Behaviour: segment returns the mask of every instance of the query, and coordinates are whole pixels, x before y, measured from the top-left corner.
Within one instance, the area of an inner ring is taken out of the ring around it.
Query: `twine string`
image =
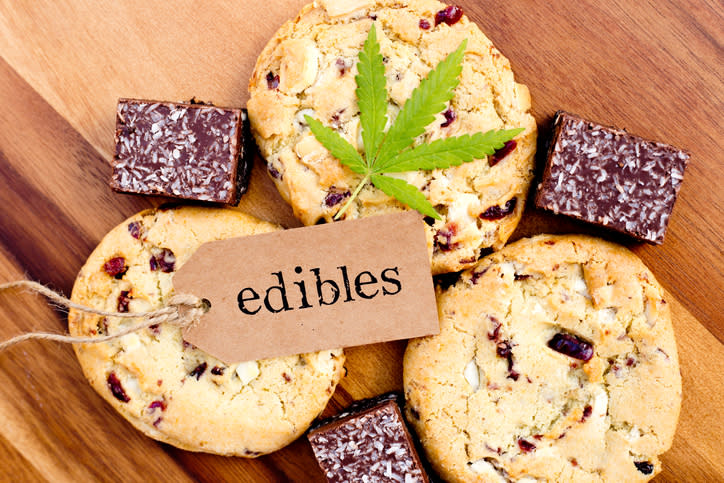
[[[152,311],[128,313],[104,311],[78,304],[39,283],[27,280],[20,280],[0,285],[0,292],[13,289],[22,289],[43,295],[58,306],[89,314],[111,317],[134,319],[141,319],[140,321],[115,333],[96,337],[82,336],[74,336],[57,333],[43,332],[33,332],[22,334],[0,343],[0,353],[12,346],[30,339],[48,340],[65,343],[99,343],[114,340],[129,334],[163,323],[171,324],[180,327],[187,327],[196,322],[202,315],[208,311],[208,305],[201,299],[191,294],[177,294],[170,298],[166,306]]]

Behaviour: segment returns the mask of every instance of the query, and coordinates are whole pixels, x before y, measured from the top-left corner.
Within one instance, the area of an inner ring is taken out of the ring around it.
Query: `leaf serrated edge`
[[[360,122],[362,129],[362,136],[365,152],[365,161],[368,166],[372,165],[384,137],[384,129],[387,123],[387,90],[384,64],[376,34],[376,26],[374,22],[369,31],[363,47],[358,56],[358,75],[354,77],[357,87],[355,91],[360,111]]]
[[[427,216],[440,220],[441,218],[430,202],[418,188],[401,179],[379,174],[374,174],[370,176],[372,184],[389,196],[393,197],[403,204]]]
[[[383,170],[387,173],[420,170],[444,169],[452,166],[456,166],[492,155],[506,143],[525,130],[522,128],[506,130],[491,130],[485,133],[466,134],[460,136],[444,138],[409,148],[392,159]]]
[[[462,64],[468,39],[464,39],[455,51],[451,52],[448,56],[435,66],[413,91],[410,98],[406,101],[384,139],[377,158],[372,166],[375,172],[383,172],[386,165],[401,150],[413,143],[415,138],[424,133],[425,128],[435,119],[435,115],[443,110],[446,103],[454,97],[454,90],[460,82],[459,77],[462,70]]]
[[[343,164],[349,167],[352,171],[363,175],[368,173],[369,169],[362,157],[352,145],[338,133],[332,129],[324,125],[319,121],[306,114],[304,117],[316,139],[337,159]]]

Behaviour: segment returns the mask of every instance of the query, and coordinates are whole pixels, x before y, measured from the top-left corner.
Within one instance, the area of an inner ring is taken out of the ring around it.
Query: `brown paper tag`
[[[209,312],[194,326],[184,329],[184,339],[227,363],[267,358],[423,336],[439,333],[439,324],[423,223],[418,212],[407,212],[212,242],[202,245],[173,277],[176,293],[191,293],[212,303]]]

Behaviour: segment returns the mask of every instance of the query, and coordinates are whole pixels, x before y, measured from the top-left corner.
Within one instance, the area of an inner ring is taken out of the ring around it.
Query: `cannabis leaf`
[[[368,182],[390,196],[425,215],[440,219],[439,215],[420,190],[402,179],[383,174],[420,170],[442,169],[483,158],[494,153],[524,129],[499,130],[439,139],[427,144],[413,145],[415,139],[424,133],[426,128],[453,97],[458,84],[467,40],[463,41],[458,48],[437,65],[411,94],[387,132],[387,94],[384,64],[376,34],[376,27],[374,23],[359,54],[356,94],[360,111],[364,156],[337,132],[307,115],[305,119],[316,139],[339,161],[363,177],[346,203],[334,218],[339,219]]]

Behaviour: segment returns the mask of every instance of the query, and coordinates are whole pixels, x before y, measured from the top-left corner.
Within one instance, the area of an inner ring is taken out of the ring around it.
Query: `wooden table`
[[[248,79],[258,51],[283,21],[294,16],[305,0],[284,0],[263,2],[221,0],[210,2],[147,0],[0,0],[0,282],[29,277],[69,294],[78,269],[107,230],[142,208],[157,205],[164,200],[112,193],[107,184],[112,153],[115,104],[119,96],[177,100],[195,97],[225,105],[245,105]],[[724,109],[724,14],[719,0],[580,1],[567,2],[459,0],[466,12],[511,60],[519,81],[529,85],[543,139],[553,112],[562,108],[691,150],[692,157],[664,246],[654,247],[625,242],[649,265],[669,294],[679,346],[684,392],[682,414],[673,448],[664,457],[664,470],[657,481],[724,481],[724,459],[720,450],[724,417],[724,256],[723,147],[719,133]],[[137,432],[96,395],[84,379],[69,345],[29,341],[0,355],[0,480],[84,481],[93,480],[317,481],[322,478],[304,439],[277,453],[253,460],[190,453],[159,444]],[[401,387],[401,359],[404,341],[347,350],[347,374],[327,410],[335,412],[353,400]],[[39,297],[17,293],[0,293],[0,340],[27,330],[66,330],[66,321]],[[298,226],[258,162],[240,209],[287,226]],[[600,232],[529,208],[514,238],[541,232]]]

